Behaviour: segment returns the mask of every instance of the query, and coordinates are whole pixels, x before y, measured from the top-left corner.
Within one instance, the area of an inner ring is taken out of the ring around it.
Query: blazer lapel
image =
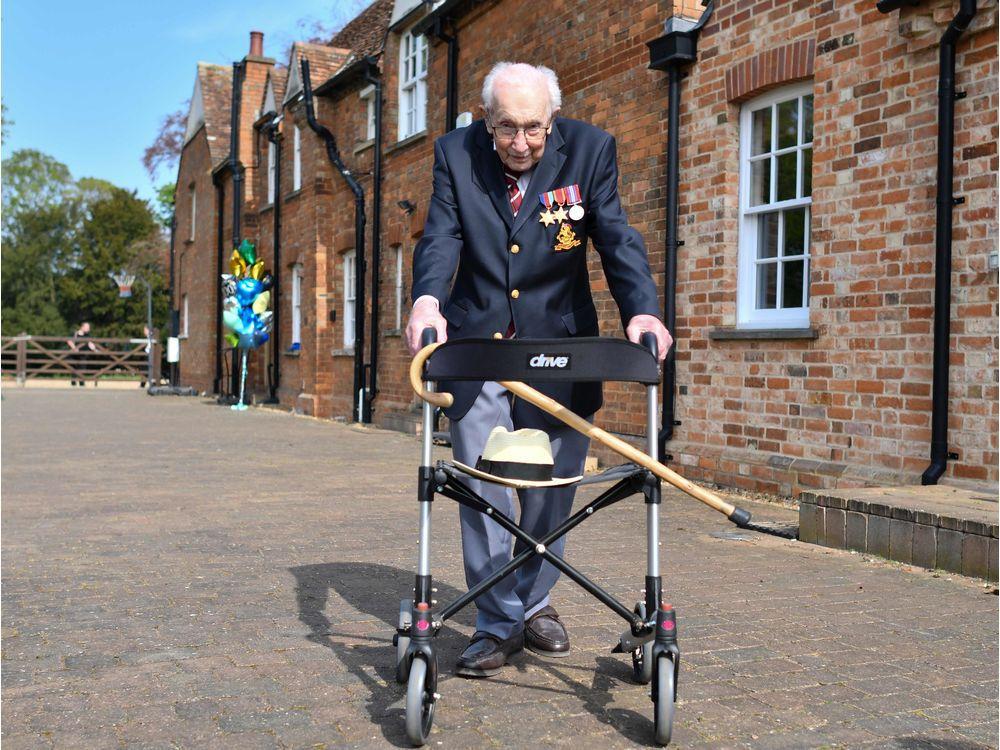
[[[476,158],[472,159],[473,171],[473,178],[488,195],[496,210],[505,223],[509,231],[514,221],[514,217],[511,209],[500,161],[493,148],[492,139],[489,135],[482,120],[471,126],[479,129],[475,139],[477,153]]]
[[[511,238],[517,233],[531,217],[537,219],[536,211],[540,205],[537,197],[540,192],[549,190],[552,183],[560,172],[566,157],[561,150],[564,145],[564,141],[559,130],[557,119],[553,126],[551,134],[547,138],[546,147],[542,158],[536,166],[533,172],[520,209],[511,229]]]

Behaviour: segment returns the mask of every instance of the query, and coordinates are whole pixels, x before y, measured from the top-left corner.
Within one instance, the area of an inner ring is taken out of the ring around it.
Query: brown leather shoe
[[[473,636],[469,645],[459,658],[457,662],[455,673],[460,676],[478,678],[491,676],[500,672],[510,656],[522,650],[524,641],[523,633],[518,633],[508,639],[504,640],[490,633],[478,630]]]
[[[566,657],[570,650],[570,645],[567,631],[559,619],[559,615],[553,607],[547,606],[537,612],[527,620],[525,627],[525,644],[528,649],[537,654],[548,657]]]

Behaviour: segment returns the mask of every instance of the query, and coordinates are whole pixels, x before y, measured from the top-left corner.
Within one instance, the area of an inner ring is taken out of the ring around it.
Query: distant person
[[[89,322],[84,321],[73,334],[73,338],[66,341],[71,350],[80,354],[75,364],[74,370],[82,373],[90,357],[90,352],[96,352],[96,348],[93,342],[84,340],[90,338],[90,333],[91,327]],[[81,387],[85,387],[85,382],[82,378],[78,380],[75,379],[70,382],[74,386],[78,385]]]
[[[147,363],[152,363],[148,356],[149,355],[152,341],[155,336],[155,329],[151,330],[148,325],[143,325],[143,337],[146,342],[143,350],[146,355],[147,353]],[[147,382],[145,376],[140,383],[140,388],[145,388]]]

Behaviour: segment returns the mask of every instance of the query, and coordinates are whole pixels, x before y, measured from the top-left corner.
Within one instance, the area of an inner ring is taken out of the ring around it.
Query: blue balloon
[[[240,280],[236,285],[236,291],[235,295],[239,303],[244,306],[250,306],[254,301],[263,288],[260,281],[248,277]]]

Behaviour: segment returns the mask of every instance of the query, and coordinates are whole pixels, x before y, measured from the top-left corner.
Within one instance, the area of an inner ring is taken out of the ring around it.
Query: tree
[[[67,166],[36,150],[19,150],[3,161],[2,204],[3,210],[1,259],[4,271],[0,280],[0,305],[3,334],[10,335],[26,332],[38,335],[64,335],[68,326],[59,305],[58,280],[73,263],[77,230],[81,214],[79,197]]]
[[[156,212],[159,223],[166,229],[169,229],[174,218],[176,189],[176,184],[172,182],[165,183],[158,188],[156,194]]]
[[[142,159],[142,163],[151,180],[155,180],[158,171],[162,166],[172,171],[177,166],[184,143],[184,137],[189,104],[184,104],[182,108],[165,116],[161,122],[160,128],[152,144],[145,149]]]
[[[129,191],[114,186],[109,194],[90,205],[79,232],[77,265],[61,278],[59,294],[64,315],[72,311],[75,318],[90,320],[101,336],[137,337],[146,321],[145,295],[144,290],[130,298],[119,298],[117,289],[107,274],[125,268],[150,282],[154,289],[154,326],[162,328],[167,314],[168,299],[165,287],[162,260],[165,255],[165,242],[155,217],[148,204]]]

